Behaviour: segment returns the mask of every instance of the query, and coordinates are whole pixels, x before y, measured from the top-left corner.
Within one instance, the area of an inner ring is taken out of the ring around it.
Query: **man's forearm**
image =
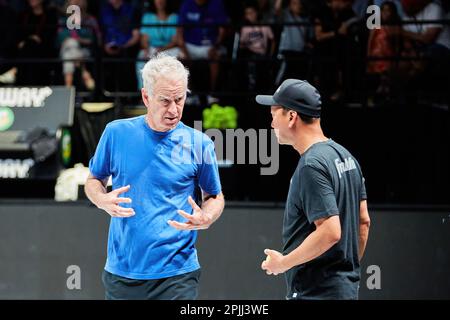
[[[358,256],[359,260],[361,260],[363,256],[366,246],[368,239],[369,232],[371,221],[370,216],[368,211],[367,200],[362,200],[360,204],[359,230],[358,246],[359,246],[358,252]]]
[[[330,249],[336,242],[332,237],[328,237],[325,230],[317,229],[309,235],[297,248],[284,257],[284,264],[287,269],[290,269],[298,265],[303,264],[312,260],[321,255]]]
[[[124,48],[129,48],[134,46],[135,45],[139,43],[140,39],[140,34],[138,30],[133,30],[132,36],[130,40],[129,40],[125,43]]]
[[[402,31],[402,35],[408,39],[415,41],[418,41],[425,44],[430,44],[434,42],[437,38],[440,32],[441,32],[439,28],[430,28],[424,33],[416,33],[404,30]]]
[[[358,255],[360,262],[364,254],[368,238],[369,230],[369,226],[366,224],[362,224],[360,225],[359,236],[359,250]]]
[[[107,193],[107,190],[105,186],[107,184],[104,182],[94,178],[88,178],[85,184],[85,193],[89,200],[98,207],[100,206],[100,200],[102,196],[103,195]]]
[[[222,193],[219,194],[215,196],[208,196],[201,206],[202,210],[203,211],[207,213],[212,219],[212,223],[213,223],[219,218],[223,211],[224,207],[224,197]]]

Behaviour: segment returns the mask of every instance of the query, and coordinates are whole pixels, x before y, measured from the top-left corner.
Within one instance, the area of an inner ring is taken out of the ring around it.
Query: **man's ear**
[[[299,114],[295,111],[289,111],[289,120],[291,120],[296,119],[296,118],[298,115]]]
[[[148,108],[149,102],[149,97],[145,88],[143,88],[142,87],[141,92],[142,99],[144,103]]]
[[[292,128],[295,123],[295,120],[296,120],[298,115],[297,112],[293,111],[289,111],[289,128]],[[292,121],[293,119],[294,121]]]

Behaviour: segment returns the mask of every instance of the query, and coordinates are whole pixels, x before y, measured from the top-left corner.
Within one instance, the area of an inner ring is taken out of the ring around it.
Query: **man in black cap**
[[[259,104],[271,106],[272,122],[279,143],[291,145],[300,153],[300,159],[291,180],[285,211],[283,229],[283,240],[284,246],[282,252],[268,249],[264,251],[267,256],[261,267],[270,275],[285,273],[288,288],[287,299],[357,299],[360,276],[360,262],[367,242],[370,220],[367,208],[365,185],[360,166],[356,160],[344,147],[324,136],[320,125],[321,97],[317,90],[306,81],[288,79],[283,82],[273,96],[259,95],[255,98]]]

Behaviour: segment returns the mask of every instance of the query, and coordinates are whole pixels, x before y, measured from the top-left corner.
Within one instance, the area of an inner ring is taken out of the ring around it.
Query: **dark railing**
[[[239,54],[239,29],[244,26],[261,25],[268,25],[279,31],[285,26],[313,26],[314,23],[301,22],[295,23],[277,23],[239,24],[235,25],[225,24],[188,24],[184,25],[170,24],[163,25],[155,24],[144,24],[145,27],[207,27],[213,27],[224,26],[228,31],[227,55],[215,61],[205,59],[201,60],[195,60],[196,65],[201,67],[213,63],[230,66],[222,73],[227,73],[224,79],[235,79],[235,73],[243,72],[235,66],[256,62],[270,68],[277,68],[284,60],[283,55],[268,56],[257,59],[244,57]],[[77,97],[89,97],[93,99],[131,97],[141,96],[138,89],[131,91],[107,90],[104,86],[104,72],[105,64],[111,65],[138,62],[146,59],[132,58],[110,58],[103,55],[100,48],[96,48],[93,58],[84,59],[80,60],[92,66],[97,88],[94,92],[86,91],[77,91]],[[351,72],[356,65],[361,69],[356,80],[359,86],[351,90],[359,95],[366,97],[367,80],[365,68],[368,62],[381,60],[398,62],[405,61],[427,61],[427,56],[407,57],[399,55],[386,57],[372,56],[367,56],[365,47],[359,47],[358,53],[347,51],[346,56],[345,72]],[[209,92],[208,89],[202,90],[194,90],[194,94],[204,94],[211,93],[219,97],[242,96],[253,95],[252,90],[238,90],[239,88],[228,88],[224,85],[219,92]],[[54,65],[73,60],[63,60],[59,58],[35,58],[31,59],[18,59],[2,60],[9,65],[36,63],[50,64]],[[303,62],[307,64],[319,64],[333,61],[334,56],[331,52],[330,55],[322,56],[309,54],[299,58],[291,58],[292,62]],[[427,20],[419,21],[408,20],[399,22],[403,24],[435,24],[450,25],[450,20]],[[412,92],[403,92],[404,96],[415,95],[417,91]],[[361,28],[366,28],[365,21],[360,20]],[[437,94],[449,95],[445,89]],[[274,70],[272,82],[275,82],[276,70]],[[314,77],[314,73],[309,75],[300,75],[305,77]],[[359,40],[361,46],[366,42]],[[194,61],[186,60],[188,64]],[[274,85],[269,89],[274,89]]]

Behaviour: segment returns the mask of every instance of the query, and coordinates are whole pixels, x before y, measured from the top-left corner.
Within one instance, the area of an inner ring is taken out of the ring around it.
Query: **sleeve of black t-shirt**
[[[310,224],[317,220],[339,214],[336,199],[331,181],[331,179],[324,170],[315,167],[311,165],[306,165],[300,169],[299,175],[300,179],[300,193],[303,209]]]
[[[360,195],[360,199],[361,201],[363,200],[367,200],[367,195],[365,185],[365,180],[363,177],[362,180]]]

